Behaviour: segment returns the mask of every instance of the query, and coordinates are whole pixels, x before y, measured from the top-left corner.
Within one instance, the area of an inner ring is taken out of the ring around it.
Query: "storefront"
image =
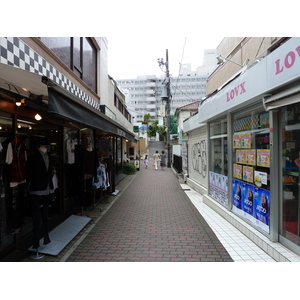
[[[26,180],[26,166],[28,159],[41,143],[47,141],[48,154],[53,158],[54,165],[53,173],[55,180],[55,188],[49,207],[49,224],[50,230],[66,219],[70,214],[81,213],[83,208],[92,207],[105,195],[115,191],[115,181],[117,160],[123,160],[117,154],[124,152],[123,146],[126,140],[135,141],[135,136],[128,130],[115,121],[100,112],[99,105],[92,99],[84,95],[80,98],[66,89],[67,85],[79,94],[83,94],[81,90],[47,63],[38,70],[53,78],[51,72],[60,78],[61,86],[39,73],[7,65],[5,57],[0,64],[0,259],[17,249],[27,249],[31,244],[32,220],[28,188]],[[16,144],[22,160],[22,166],[24,173],[17,184],[12,184],[10,168],[12,163],[9,154]],[[84,161],[90,149],[95,155],[95,179],[84,171]],[[38,63],[43,59],[35,52],[34,57]],[[22,60],[21,56],[18,61]]]
[[[299,142],[300,132],[300,70],[300,38],[292,38],[250,68],[244,67],[236,76],[219,88],[217,93],[211,97],[207,98],[199,108],[198,114],[194,117],[198,124],[207,123],[209,173],[208,182],[208,193],[203,197],[208,201],[216,201],[224,207],[252,226],[272,241],[278,241],[300,255],[299,230],[299,207],[300,197],[299,190],[300,146]]]

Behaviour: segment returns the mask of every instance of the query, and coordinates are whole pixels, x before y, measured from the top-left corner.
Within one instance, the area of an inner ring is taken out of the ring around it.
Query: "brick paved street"
[[[143,166],[134,178],[103,217],[99,221],[68,258],[67,262],[191,262],[226,262],[233,261],[212,230],[182,190],[176,176],[172,170],[167,167],[164,171],[156,170],[150,165],[147,170]]]

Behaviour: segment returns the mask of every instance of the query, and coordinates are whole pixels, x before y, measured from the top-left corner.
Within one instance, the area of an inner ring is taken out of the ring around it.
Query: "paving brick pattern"
[[[133,180],[120,195],[117,200],[67,259],[68,262],[229,262],[233,261],[228,253],[204,219],[190,201],[182,189],[174,172],[167,168],[163,171],[155,169],[150,165],[147,170],[143,166]]]

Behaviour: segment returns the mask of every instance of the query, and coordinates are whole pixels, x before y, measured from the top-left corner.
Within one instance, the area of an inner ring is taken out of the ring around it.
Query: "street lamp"
[[[162,94],[162,101],[166,101],[166,110],[165,110],[167,122],[167,131],[166,135],[167,139],[167,152],[168,156],[167,167],[170,168],[171,166],[171,157],[170,136],[170,130],[171,128],[170,123],[171,125],[170,118],[170,97],[171,99],[170,90],[170,82],[169,67],[168,52],[168,48],[166,51],[166,62],[164,62],[163,58],[159,59],[158,60],[159,67],[160,67],[162,71],[166,73],[166,78],[164,82],[163,81]],[[165,72],[162,68],[164,65],[166,69],[166,71]]]
[[[248,57],[244,62],[243,65],[240,64],[236,62],[231,60],[228,58],[223,57],[222,55],[218,55],[217,57],[216,55],[217,63],[218,65],[222,65],[227,61],[229,61],[241,67],[242,67],[246,66],[249,61]]]

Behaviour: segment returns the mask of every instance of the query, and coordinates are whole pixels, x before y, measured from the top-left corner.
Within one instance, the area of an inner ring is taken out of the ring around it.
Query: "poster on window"
[[[236,150],[236,162],[241,164],[245,164],[245,151],[243,150]]]
[[[250,149],[252,150],[245,150],[245,164],[250,165],[256,165],[256,150]]]
[[[267,178],[268,174],[266,172],[256,171],[254,173],[254,182],[257,187],[261,187],[263,185],[267,185]]]
[[[234,164],[233,167],[233,176],[238,179],[242,179],[242,166],[238,164]]]
[[[270,168],[270,150],[268,149],[266,150],[257,150],[257,166],[266,167]]]
[[[239,133],[238,135],[234,135],[233,138],[233,148],[241,148],[241,136]]]
[[[244,194],[243,195],[243,206],[244,216],[252,222],[256,221],[255,220],[254,215],[254,202],[255,188],[253,185],[246,183],[244,183],[243,190]]]
[[[247,183],[234,179],[232,181],[232,204],[233,202],[232,211],[235,213],[246,218],[258,227],[265,231],[265,232],[269,233],[270,217],[269,215],[270,211],[270,192],[267,190],[259,188]]]
[[[253,167],[245,166],[243,166],[243,180],[249,182],[251,182],[252,184],[253,180],[253,176],[254,170],[253,172]]]
[[[256,187],[255,186],[254,203],[254,212],[256,221],[256,225],[268,233],[269,233],[270,217],[269,215],[270,211],[270,191]]]
[[[217,173],[211,172],[210,173],[209,193],[212,197],[223,205],[227,207],[228,207],[228,177]]]
[[[232,195],[233,199],[232,200],[233,206],[232,210],[239,215],[242,215],[243,213],[243,207],[244,183],[241,181],[233,179],[232,182]]]
[[[251,133],[247,134],[242,134],[241,137],[241,148],[251,148],[251,141],[252,137]]]

